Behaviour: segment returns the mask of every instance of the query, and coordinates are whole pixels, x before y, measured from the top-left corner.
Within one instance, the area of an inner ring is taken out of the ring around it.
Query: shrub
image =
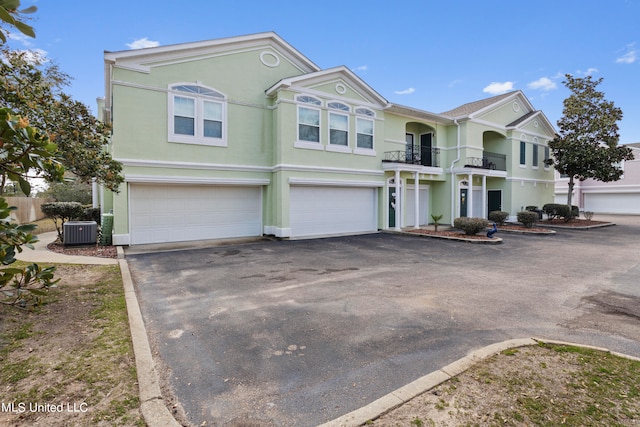
[[[525,227],[530,228],[532,227],[535,222],[539,219],[539,216],[537,212],[529,211],[522,211],[517,213],[517,218],[518,222],[522,223]]]
[[[584,210],[583,215],[587,221],[591,221],[594,215],[594,212],[590,211],[585,211]]]
[[[525,209],[526,211],[537,212],[538,210],[538,206],[532,205],[527,205]]]
[[[63,241],[63,235],[64,225],[67,221],[79,218],[83,215],[84,209],[80,203],[76,202],[54,202],[42,204],[41,208],[42,212],[48,217],[52,219],[54,223],[60,240]]]
[[[579,208],[576,206],[569,207],[569,205],[563,204],[558,204],[553,203],[549,204],[545,204],[543,207],[543,211],[547,216],[550,221],[556,218],[561,218],[567,221],[575,217],[579,217]]]
[[[509,215],[509,213],[504,211],[493,211],[488,214],[489,221],[494,222],[498,225],[503,225],[506,220],[508,219]]]
[[[460,217],[455,219],[454,220],[454,228],[464,231],[466,235],[474,235],[485,229],[489,224],[487,220],[483,218],[476,218]]]
[[[72,220],[87,221],[95,221],[99,226],[101,218],[100,208],[95,208],[90,205],[88,206],[83,206],[83,211],[82,215],[76,218],[72,218]]]

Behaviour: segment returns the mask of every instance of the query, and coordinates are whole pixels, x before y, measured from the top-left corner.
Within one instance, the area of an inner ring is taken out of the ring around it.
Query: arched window
[[[177,84],[169,87],[169,142],[176,142],[220,146],[226,146],[226,97],[215,89],[195,84]]]

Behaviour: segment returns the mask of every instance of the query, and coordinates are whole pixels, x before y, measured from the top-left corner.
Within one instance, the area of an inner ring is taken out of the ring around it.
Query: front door
[[[487,200],[488,208],[487,212],[489,213],[493,211],[502,211],[502,190],[488,190],[487,195]]]
[[[460,191],[460,217],[467,217],[467,210],[468,196],[468,188],[461,188]]]
[[[428,133],[420,135],[420,164],[423,166],[433,166],[432,151],[432,133]]]
[[[388,199],[389,203],[388,208],[388,216],[389,228],[395,228],[396,224],[396,208],[397,206],[396,187],[388,187],[389,195]]]

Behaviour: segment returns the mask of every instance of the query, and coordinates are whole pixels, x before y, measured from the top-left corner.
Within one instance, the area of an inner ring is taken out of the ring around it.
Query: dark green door
[[[488,210],[486,211],[489,213],[493,211],[502,211],[502,194],[501,190],[488,190],[487,197]]]
[[[420,135],[420,148],[421,160],[420,164],[423,166],[433,166],[432,149],[432,134],[430,133]]]
[[[460,190],[460,217],[467,217],[468,189],[464,188]]]
[[[388,192],[389,190],[389,204],[388,208],[389,222],[389,228],[394,228],[396,225],[396,188],[394,187],[389,187]]]

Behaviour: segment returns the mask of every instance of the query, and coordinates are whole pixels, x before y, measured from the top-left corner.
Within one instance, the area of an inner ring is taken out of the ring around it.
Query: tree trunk
[[[568,190],[567,203],[571,209],[572,203],[572,198],[574,186],[575,185],[573,176],[570,176],[569,179],[568,186]]]

